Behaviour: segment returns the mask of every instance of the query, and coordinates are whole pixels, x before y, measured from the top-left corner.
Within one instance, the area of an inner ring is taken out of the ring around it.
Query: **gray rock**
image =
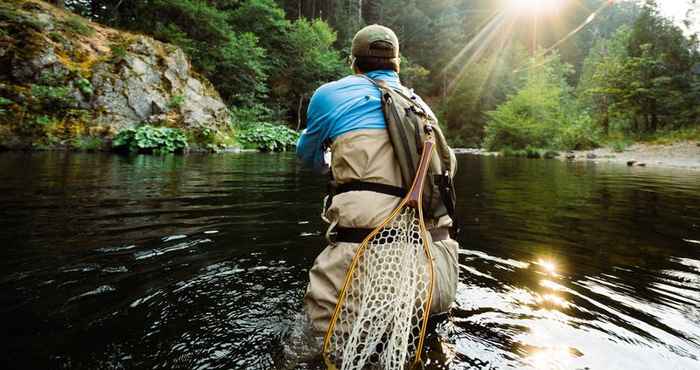
[[[549,159],[553,159],[560,156],[561,155],[559,152],[555,151],[546,151],[544,154],[544,158]]]
[[[53,19],[51,15],[47,13],[46,13],[41,12],[36,14],[36,20],[38,20],[46,31],[53,31],[55,28],[54,24],[52,20]]]
[[[47,44],[47,47],[37,54],[30,58],[26,59],[22,57],[15,57],[12,63],[12,76],[16,79],[22,81],[37,81],[42,75],[48,73],[59,74],[66,74],[67,72],[66,68],[59,63],[53,46]]]
[[[142,122],[158,123],[167,121],[166,113],[175,108],[181,116],[180,121],[185,128],[212,127],[228,124],[229,111],[215,90],[194,77],[190,75],[190,64],[181,49],[165,45],[145,37],[139,37],[127,49],[127,54],[116,67],[105,63],[95,68],[92,81],[95,91],[94,108],[104,110],[105,120],[114,119],[119,127],[129,126]],[[171,103],[177,96],[182,96],[182,101],[178,107],[172,107]]]
[[[598,156],[594,153],[587,153],[586,156],[587,159],[596,159],[597,157]]]
[[[92,111],[96,124],[110,129],[105,131],[110,133],[145,122],[163,122],[183,128],[212,128],[223,127],[228,124],[230,113],[219,95],[209,82],[192,71],[190,62],[180,48],[160,42],[146,36],[120,33],[116,30],[104,29],[92,36],[80,36],[80,43],[70,39],[70,33],[59,26],[65,15],[48,10],[43,4],[33,3],[32,7],[23,10],[32,13],[25,16],[42,24],[41,29],[35,29],[16,44],[2,43],[0,47],[0,55],[9,60],[9,65],[4,67],[18,85],[43,84],[69,88],[68,95],[78,108]],[[125,45],[125,53],[117,59],[110,55],[109,46],[114,38]],[[79,73],[85,79],[89,74],[92,92],[77,83]],[[54,43],[47,33],[51,31],[60,33],[65,42]],[[27,52],[15,52],[21,48],[27,48]],[[76,58],[68,63],[65,58]],[[49,80],[41,76],[52,76]]]

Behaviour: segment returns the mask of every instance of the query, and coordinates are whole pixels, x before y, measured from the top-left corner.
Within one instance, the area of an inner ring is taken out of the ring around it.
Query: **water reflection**
[[[459,213],[479,216],[466,219],[462,244],[479,250],[461,253],[462,275],[453,336],[464,358],[481,360],[475,368],[598,369],[700,368],[697,312],[700,305],[698,271],[689,266],[700,260],[700,250],[686,248],[687,239],[695,240],[700,233],[700,189],[697,185],[697,174],[678,171],[632,171],[623,167],[529,161],[500,162],[486,159],[467,163],[468,170],[483,174],[480,184],[462,183],[472,196]]]
[[[314,345],[298,323],[307,270],[324,245],[318,212],[324,182],[298,166],[290,155],[136,156],[1,153],[0,158],[0,299],[4,368],[121,368],[322,369],[317,357],[305,356]],[[700,187],[695,173],[552,161],[507,160],[464,156],[459,162],[460,270],[457,305],[448,320],[438,321],[428,340],[427,369],[619,369],[700,368]]]

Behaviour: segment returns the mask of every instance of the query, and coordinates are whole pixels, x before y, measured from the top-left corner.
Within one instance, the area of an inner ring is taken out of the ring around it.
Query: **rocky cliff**
[[[104,27],[40,1],[20,0],[3,0],[0,4],[0,147],[13,148],[41,148],[99,146],[108,142],[118,131],[145,123],[179,128],[196,137],[198,132],[225,128],[229,121],[229,112],[211,83],[195,72],[181,49],[149,38]]]

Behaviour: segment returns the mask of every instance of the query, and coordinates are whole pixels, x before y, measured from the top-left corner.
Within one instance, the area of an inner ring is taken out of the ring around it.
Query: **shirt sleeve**
[[[325,93],[321,87],[312,95],[307,112],[307,127],[302,133],[297,143],[296,149],[296,153],[299,159],[306,165],[311,167],[315,170],[321,172],[325,171],[328,167],[324,160],[324,142],[328,139],[330,130],[330,124],[327,120],[328,113],[327,112],[328,106],[325,102]]]

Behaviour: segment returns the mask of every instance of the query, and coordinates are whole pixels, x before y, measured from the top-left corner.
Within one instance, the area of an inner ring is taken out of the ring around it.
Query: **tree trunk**
[[[305,96],[306,95],[302,94],[299,99],[297,111],[297,118],[298,122],[297,125],[296,130],[299,131],[301,127],[302,115],[303,99],[304,101]]]
[[[608,97],[604,95],[603,100],[603,111],[602,124],[604,131],[605,135],[608,136],[609,134],[609,116]]]
[[[363,19],[362,18],[362,0],[358,0],[358,23],[361,24],[362,24]]]
[[[651,114],[651,123],[650,132],[654,133],[655,132],[656,132],[658,128],[659,118],[658,120],[657,105],[655,100],[653,100],[651,106],[652,109]]]
[[[63,9],[64,7],[64,0],[49,0],[50,3],[59,8]]]

